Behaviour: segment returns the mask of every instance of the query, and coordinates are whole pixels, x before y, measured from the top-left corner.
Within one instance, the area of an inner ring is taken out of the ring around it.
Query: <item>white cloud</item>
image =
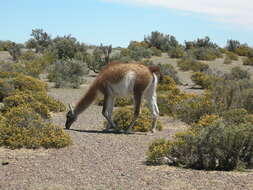
[[[194,13],[198,13],[206,15],[210,17],[210,19],[215,19],[216,21],[233,23],[234,24],[246,25],[253,29],[253,0],[105,0],[103,1],[137,4],[143,6],[156,6],[190,12]]]

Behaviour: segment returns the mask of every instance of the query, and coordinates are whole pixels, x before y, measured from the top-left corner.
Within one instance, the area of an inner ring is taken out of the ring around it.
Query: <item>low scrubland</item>
[[[43,79],[53,83],[55,88],[79,88],[85,82],[84,77],[90,73],[94,76],[106,65],[111,61],[118,61],[126,63],[133,62],[140,62],[146,65],[153,65],[151,57],[160,57],[165,54],[177,62],[176,67],[169,64],[158,64],[165,79],[159,83],[157,90],[158,105],[162,116],[169,116],[180,120],[190,125],[186,131],[175,134],[173,139],[168,140],[162,139],[156,141],[151,144],[147,153],[147,163],[154,165],[164,163],[188,168],[214,170],[227,170],[251,168],[253,164],[253,128],[252,105],[253,89],[251,75],[244,67],[249,67],[253,65],[253,49],[246,44],[242,44],[235,40],[228,40],[226,47],[221,48],[208,37],[200,38],[194,41],[187,41],[183,44],[179,43],[174,36],[155,31],[145,37],[143,41],[131,41],[126,48],[113,49],[111,45],[89,46],[80,42],[74,37],[70,35],[53,38],[41,29],[32,30],[32,37],[24,44],[19,44],[9,41],[0,41],[0,51],[8,51],[14,60],[0,63],[0,146],[11,148],[36,148],[40,147],[51,148],[60,148],[71,144],[70,136],[60,127],[50,123],[52,113],[66,111],[65,104],[47,95],[48,84],[39,79],[43,76],[47,76]],[[116,102],[116,110],[113,118],[119,129],[125,130],[132,118],[132,99],[118,98]],[[178,87],[182,84],[177,72],[192,72],[191,81],[202,90],[202,94],[187,93]],[[141,116],[134,127],[134,131],[146,132],[150,130],[151,114],[144,104]],[[212,70],[210,66],[217,59],[222,59],[224,64],[228,66],[243,60],[240,67],[233,67],[230,72],[219,72]],[[102,105],[104,100],[97,100],[97,105]],[[162,130],[163,126],[158,122],[158,129]],[[22,52],[23,47],[26,51]]]

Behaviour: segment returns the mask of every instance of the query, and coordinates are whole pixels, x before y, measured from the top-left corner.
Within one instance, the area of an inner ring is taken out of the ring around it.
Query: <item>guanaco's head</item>
[[[69,104],[69,110],[67,114],[66,115],[66,119],[65,128],[68,129],[70,128],[72,124],[77,118],[76,113],[75,115],[73,107]]]

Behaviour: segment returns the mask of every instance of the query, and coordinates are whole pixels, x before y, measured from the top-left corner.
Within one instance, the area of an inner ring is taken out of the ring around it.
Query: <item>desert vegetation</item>
[[[60,102],[47,95],[47,84],[35,78],[18,73],[1,72],[0,88],[1,90],[1,97],[0,101],[4,106],[1,107],[0,136],[1,138],[0,145],[12,148],[20,148],[24,147],[29,148],[37,148],[41,147],[49,148],[51,147],[58,148],[66,146],[71,143],[70,137],[59,127],[54,125],[47,121],[51,116],[51,112],[65,111],[65,106]]]
[[[133,175],[136,180],[145,181],[145,177],[139,179],[145,172],[153,175],[151,182],[156,183],[156,178],[164,167],[155,167],[149,166],[165,164],[173,167],[173,172],[183,173],[191,172],[195,175],[196,170],[183,170],[189,168],[200,170],[235,170],[243,171],[253,169],[253,105],[252,101],[253,93],[252,69],[253,61],[253,48],[236,40],[229,39],[225,47],[220,47],[208,37],[200,38],[180,44],[174,36],[154,31],[144,37],[142,41],[130,41],[127,47],[113,47],[109,44],[102,44],[95,46],[80,42],[71,35],[58,36],[54,37],[41,29],[33,29],[30,38],[23,45],[10,41],[0,41],[0,52],[8,52],[9,58],[0,62],[0,146],[5,148],[14,149],[63,148],[57,152],[53,149],[48,159],[62,152],[61,157],[68,167],[67,175],[72,172],[71,176],[87,175],[83,173],[73,172],[71,167],[75,167],[78,172],[81,168],[91,176],[89,172],[94,170],[104,176],[114,172],[103,171],[103,167],[108,166],[120,176],[127,177]],[[67,131],[63,130],[65,119],[66,104],[77,101],[97,75],[111,61],[128,63],[135,62],[149,66],[158,65],[164,76],[157,88],[157,97],[160,114],[157,133],[150,137],[144,133],[150,130],[152,118],[149,110],[144,101],[140,116],[133,129],[138,134],[134,135],[125,135],[120,132],[126,129],[132,118],[133,102],[131,98],[116,98],[113,120],[118,127],[116,133],[105,133],[101,130],[108,124],[100,118],[101,106],[104,100],[99,97],[87,112],[72,130]],[[57,158],[54,165],[61,163]],[[135,165],[127,165],[123,160]],[[217,175],[230,175],[218,172]],[[96,162],[96,166],[92,165],[92,161]],[[168,170],[162,174],[168,175]],[[175,122],[180,123],[174,127]],[[95,128],[90,129],[89,124]],[[158,186],[152,186],[154,190]],[[164,176],[163,180],[168,181]],[[72,144],[69,148],[64,148]]]

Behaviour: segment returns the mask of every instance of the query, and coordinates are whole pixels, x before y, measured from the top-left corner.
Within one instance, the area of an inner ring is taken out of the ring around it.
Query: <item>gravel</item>
[[[128,135],[124,134],[103,133],[104,126],[103,125],[104,119],[101,113],[102,108],[93,104],[85,112],[81,114],[76,123],[67,131],[73,139],[73,145],[60,149],[45,149],[29,150],[25,149],[11,150],[0,147],[0,189],[3,190],[96,190],[110,189],[115,190],[143,190],[150,190],[205,189],[241,189],[245,190],[249,189],[253,189],[253,171],[241,172],[203,171],[185,169],[168,166],[148,166],[145,164],[146,154],[148,147],[155,139],[162,138],[170,139],[176,132],[181,131],[187,128],[185,124],[179,121],[166,117],[160,117],[161,121],[164,125],[164,130],[158,132],[153,135],[149,135],[142,133]],[[51,89],[49,94],[67,104],[70,103],[75,104],[87,89],[87,85],[83,85],[81,89]],[[56,124],[63,127],[65,120],[65,113],[58,113],[53,115],[52,121]]]

